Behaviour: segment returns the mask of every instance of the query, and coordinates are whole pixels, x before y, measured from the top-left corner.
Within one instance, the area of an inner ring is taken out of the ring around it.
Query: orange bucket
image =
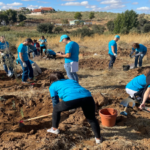
[[[103,109],[99,111],[99,114],[101,118],[102,125],[108,127],[113,127],[115,125],[117,116],[117,110],[116,110],[112,108],[105,108],[107,109]]]

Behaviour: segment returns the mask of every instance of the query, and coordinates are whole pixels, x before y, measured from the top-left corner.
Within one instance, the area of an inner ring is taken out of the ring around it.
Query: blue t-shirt
[[[58,97],[64,101],[69,101],[73,100],[87,97],[91,97],[92,96],[90,92],[81,86],[74,80],[67,79],[64,79],[57,81],[53,83],[52,84],[49,89],[51,97],[60,96]]]
[[[29,60],[31,65],[32,64],[35,63],[31,60]]]
[[[137,91],[137,92],[144,88],[145,88],[146,84],[146,77],[143,73],[142,75],[140,75],[131,80],[126,86],[126,88],[131,89],[129,90]]]
[[[109,50],[108,54],[113,55],[114,55],[112,51],[111,45],[112,46],[114,46],[114,51],[117,55],[117,44],[115,40],[113,40],[109,42],[108,46]]]
[[[56,53],[52,50],[48,49],[47,52],[47,54],[54,55],[56,55]]]
[[[72,41],[68,43],[65,48],[65,54],[70,53],[71,53],[71,57],[69,58],[65,58],[65,63],[78,62],[79,59],[78,54],[79,56],[79,46],[76,42]]]
[[[3,43],[0,42],[0,49],[3,50],[7,48],[9,48],[9,43],[7,41]]]
[[[38,40],[42,43],[47,42],[47,40],[46,39],[42,40],[44,39],[40,39]],[[40,44],[41,47],[45,46],[45,44]]]
[[[135,49],[133,47],[133,51],[134,50],[137,52],[142,52],[146,53],[147,51],[147,47],[143,46],[145,45],[139,44],[139,48]]]
[[[19,53],[23,53],[23,56],[22,54],[23,57],[24,62],[25,61],[29,60],[28,55],[28,49],[26,45],[23,45],[22,42],[19,46],[17,52],[18,50],[18,58],[20,59]]]

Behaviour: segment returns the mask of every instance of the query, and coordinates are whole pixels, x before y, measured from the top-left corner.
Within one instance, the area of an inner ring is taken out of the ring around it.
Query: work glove
[[[131,53],[130,55],[129,55],[131,59],[132,57]]]
[[[118,54],[114,53],[114,56],[117,57],[117,55]]]
[[[141,57],[145,56],[143,55],[145,54],[141,54]]]
[[[23,62],[23,67],[27,67],[27,66],[25,62]]]
[[[1,56],[4,56],[4,53],[1,53]]]

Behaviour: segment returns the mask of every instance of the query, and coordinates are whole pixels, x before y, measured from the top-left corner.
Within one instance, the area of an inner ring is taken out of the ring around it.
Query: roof
[[[41,12],[43,10],[39,9],[35,9],[31,12]]]
[[[51,10],[55,10],[51,7],[42,7],[41,10],[50,11]]]
[[[49,7],[44,7],[39,9],[35,9],[31,12],[39,12],[46,11],[50,11],[55,10],[53,8]]]

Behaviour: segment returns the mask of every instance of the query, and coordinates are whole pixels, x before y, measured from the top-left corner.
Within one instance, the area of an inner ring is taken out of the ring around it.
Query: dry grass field
[[[51,127],[52,118],[51,117],[25,123],[25,127],[21,128],[18,127],[18,122],[21,118],[20,111],[23,107],[24,118],[29,118],[49,113],[53,111],[51,99],[49,93],[49,84],[48,77],[51,72],[55,70],[65,72],[63,67],[64,63],[64,59],[48,60],[37,58],[33,60],[42,68],[43,72],[37,79],[35,86],[25,86],[21,85],[21,79],[10,79],[6,77],[4,71],[0,71],[0,96],[4,97],[7,101],[0,101],[0,106],[1,110],[0,117],[0,149],[11,149],[29,150],[33,149],[40,150],[122,150],[150,150],[150,118],[149,113],[139,111],[136,107],[128,109],[128,117],[121,116],[120,113],[124,109],[120,104],[121,100],[127,98],[128,96],[125,92],[125,86],[131,79],[140,74],[147,72],[150,68],[150,42],[149,40],[150,34],[134,35],[130,34],[128,35],[121,35],[121,39],[118,43],[119,50],[117,59],[113,70],[109,71],[108,66],[109,59],[108,52],[108,42],[114,38],[114,35],[95,35],[92,37],[86,37],[82,39],[79,37],[71,37],[72,40],[80,44],[80,69],[78,73],[79,77],[79,83],[84,87],[91,91],[97,106],[96,115],[101,127],[101,132],[104,139],[103,143],[99,145],[95,145],[93,134],[89,125],[84,117],[81,109],[77,109],[75,113],[71,114],[68,112],[61,113],[62,117],[60,125],[61,134],[57,136],[46,133],[46,129]],[[148,46],[148,54],[145,56],[143,66],[142,68],[133,69],[126,72],[122,69],[122,64],[131,64],[135,61],[128,56],[131,50],[131,46],[133,42],[138,42]],[[114,108],[118,111],[118,115],[116,125],[111,128],[106,128],[101,125],[101,120],[98,113],[98,110],[106,107]],[[60,51],[64,51],[65,47],[64,43],[59,43],[59,36],[47,39],[48,43],[48,48],[57,52]],[[16,47],[27,38],[19,38],[16,42]],[[16,110],[12,110],[12,101],[15,101],[16,105]],[[18,72],[22,69],[18,66]],[[35,38],[39,40],[39,37]]]

